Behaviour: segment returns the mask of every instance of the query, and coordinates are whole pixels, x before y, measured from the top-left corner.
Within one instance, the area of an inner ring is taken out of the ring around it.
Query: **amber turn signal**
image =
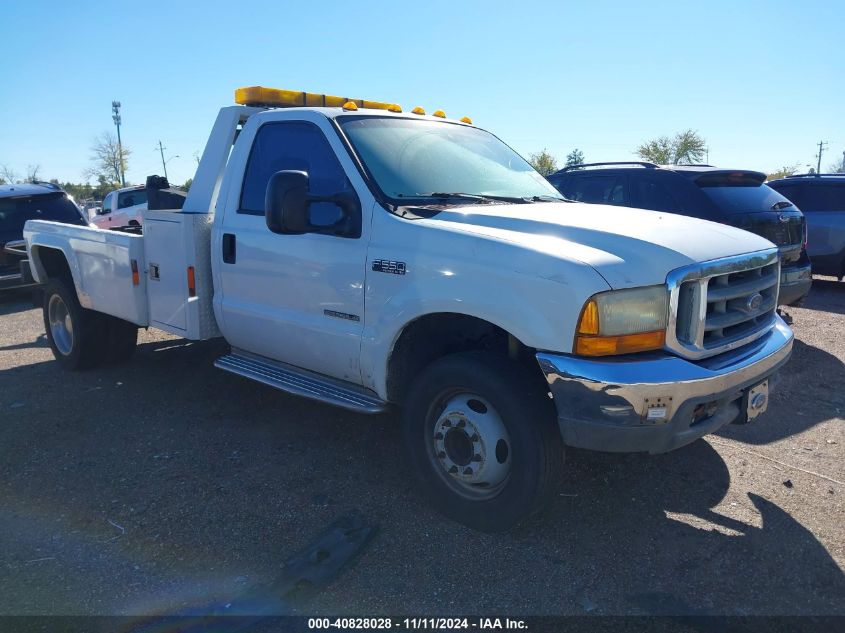
[[[592,299],[585,304],[579,320],[578,330],[578,334],[595,335],[599,334],[599,318],[598,307],[596,301]]]
[[[617,336],[584,336],[580,335],[576,337],[575,353],[586,356],[601,356],[625,354],[659,349],[663,348],[665,341],[665,330]]]

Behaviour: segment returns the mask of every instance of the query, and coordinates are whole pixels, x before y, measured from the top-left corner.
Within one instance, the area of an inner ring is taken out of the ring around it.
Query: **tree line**
[[[633,151],[642,161],[654,163],[659,165],[682,164],[694,165],[701,164],[708,152],[707,143],[695,130],[688,129],[671,136],[662,136],[649,140],[638,147]],[[539,152],[530,154],[529,163],[542,175],[547,176],[559,170],[557,160],[545,148]],[[800,163],[797,162],[767,175],[768,181],[797,173],[800,169]],[[564,167],[574,167],[584,163],[584,153],[576,149],[567,155]],[[827,173],[845,173],[845,156],[830,165]],[[815,169],[810,168],[808,173],[815,173]]]
[[[20,174],[6,164],[0,164],[0,185],[6,184],[48,182],[59,186],[77,200],[101,200],[110,192],[121,187],[121,175],[126,173],[132,151],[124,144],[119,144],[113,133],[105,131],[91,141],[89,164],[82,172],[83,181],[78,183],[68,181],[62,182],[55,178],[43,178],[41,165],[29,165],[25,173]],[[187,179],[182,188],[189,189],[193,179]]]

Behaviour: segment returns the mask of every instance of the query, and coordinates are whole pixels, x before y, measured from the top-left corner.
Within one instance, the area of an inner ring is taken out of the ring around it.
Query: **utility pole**
[[[163,147],[161,142],[159,139],[158,144],[158,148],[160,152],[163,167],[165,180],[166,179],[168,178],[167,173],[166,166],[166,162],[164,158],[163,151]]]
[[[120,113],[121,103],[113,100],[112,104],[113,120],[117,128],[118,146],[118,156],[120,176],[121,183],[124,188],[126,186],[125,177],[125,172],[120,131],[121,117]]]
[[[819,145],[819,149],[817,157],[818,160],[816,173],[818,176],[821,172],[821,162],[823,151],[827,147],[828,143],[820,140]]]
[[[180,155],[175,155],[165,160],[163,150],[166,149],[162,144],[162,143],[159,139],[157,148],[160,153],[161,157],[164,174],[165,179],[168,179],[166,164],[168,162],[174,158],[178,158]]]

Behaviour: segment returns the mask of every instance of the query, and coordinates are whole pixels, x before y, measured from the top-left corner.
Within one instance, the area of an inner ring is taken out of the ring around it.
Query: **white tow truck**
[[[142,235],[38,221],[26,222],[25,237],[34,277],[44,285],[44,323],[54,356],[71,371],[130,356],[140,327],[154,327],[195,341],[223,336],[232,348],[215,366],[276,388],[358,412],[376,413],[400,406],[407,460],[430,501],[449,517],[483,530],[506,530],[549,501],[559,480],[564,444],[598,450],[663,452],[678,448],[731,422],[745,423],[766,410],[771,380],[790,355],[794,335],[776,313],[779,272],[778,249],[761,237],[729,226],[665,213],[568,202],[505,143],[465,118],[459,121],[391,104],[256,87],[236,90],[236,106],[221,108],[183,208],[145,210]]]

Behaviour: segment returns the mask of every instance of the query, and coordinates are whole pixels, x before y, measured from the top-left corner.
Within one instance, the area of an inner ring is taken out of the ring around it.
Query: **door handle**
[[[224,263],[233,264],[236,262],[236,235],[229,233],[224,233],[222,241],[222,258]]]

